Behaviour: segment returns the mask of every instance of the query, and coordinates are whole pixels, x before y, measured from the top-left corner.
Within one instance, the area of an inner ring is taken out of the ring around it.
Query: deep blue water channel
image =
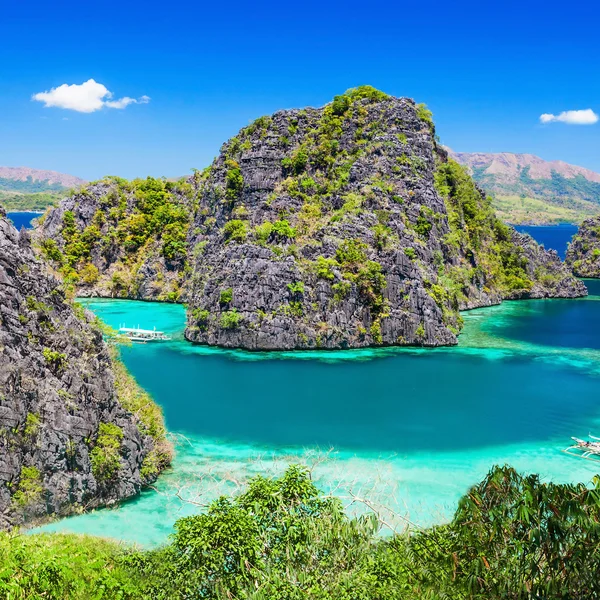
[[[556,250],[562,260],[564,260],[568,244],[571,240],[572,236],[578,231],[578,226],[571,224],[562,224],[558,225],[538,226],[516,226],[516,229],[520,232],[529,234],[537,241],[547,249],[552,249]]]
[[[44,213],[34,212],[13,212],[11,213],[7,213],[8,218],[12,221],[16,228],[19,230],[23,227],[30,230],[33,226],[32,221]]]

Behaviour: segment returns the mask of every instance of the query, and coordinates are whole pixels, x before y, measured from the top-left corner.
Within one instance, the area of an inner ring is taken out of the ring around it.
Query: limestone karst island
[[[451,7],[437,1],[430,7],[385,2],[384,6],[239,4],[199,7],[183,0],[168,5],[44,3],[6,8],[0,127],[0,600],[591,600],[600,596],[600,108],[592,75],[600,57],[592,3],[587,17],[520,5]]]

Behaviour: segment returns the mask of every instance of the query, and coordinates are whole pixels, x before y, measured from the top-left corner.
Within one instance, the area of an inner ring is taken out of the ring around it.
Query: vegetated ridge
[[[410,99],[394,98],[367,86],[351,90],[321,109],[287,110],[259,119],[228,141],[210,168],[190,181],[198,189],[198,203],[189,239],[192,273],[189,283],[187,340],[205,344],[256,349],[348,348],[375,345],[453,345],[463,323],[458,310],[499,303],[503,299],[581,296],[586,288],[568,273],[554,252],[543,251],[530,237],[520,235],[496,218],[490,202],[460,165],[450,159],[437,143],[430,111]]]
[[[112,503],[137,494],[143,485],[151,483],[170,460],[170,449],[166,439],[161,411],[137,385],[105,342],[100,328],[93,315],[71,300],[58,280],[47,273],[45,265],[34,257],[27,231],[17,232],[0,209],[0,529],[50,514],[58,515]]]
[[[572,270],[575,275],[579,277],[600,278],[600,217],[596,217],[584,221],[580,226],[578,232],[573,237],[569,245],[566,256],[565,262]]]
[[[600,213],[600,173],[560,161],[547,161],[530,154],[498,153],[468,153],[454,152],[448,149],[451,158],[464,165],[477,183],[492,195],[494,207],[499,217],[508,222],[516,224],[524,223],[533,224],[568,222],[578,223],[587,217]]]
[[[86,185],[42,217],[38,237],[42,254],[61,274],[68,282],[74,284],[79,296],[118,297],[175,302],[184,300],[183,285],[187,262],[187,239],[195,194],[191,184],[151,178],[131,181],[113,177]]]

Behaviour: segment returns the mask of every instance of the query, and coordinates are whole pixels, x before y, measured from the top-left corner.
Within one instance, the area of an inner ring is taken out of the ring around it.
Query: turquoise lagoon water
[[[435,349],[395,349],[265,354],[210,349],[191,345],[183,340],[184,308],[172,305],[113,300],[91,300],[85,304],[110,325],[154,327],[173,333],[173,342],[124,347],[121,354],[131,372],[162,406],[177,449],[173,468],[159,478],[155,488],[120,506],[58,521],[42,529],[54,531],[76,531],[111,537],[150,546],[164,542],[177,518],[202,510],[202,506],[221,493],[236,492],[253,474],[278,474],[291,462],[302,461],[313,468],[313,477],[322,488],[341,497],[351,513],[365,510],[364,498],[398,530],[409,522],[424,526],[450,518],[461,495],[496,463],[506,463],[557,481],[590,481],[598,469],[594,464],[561,454],[572,435],[600,434],[600,282],[591,281],[589,298],[574,300],[519,301],[465,313],[465,328],[458,347]]]

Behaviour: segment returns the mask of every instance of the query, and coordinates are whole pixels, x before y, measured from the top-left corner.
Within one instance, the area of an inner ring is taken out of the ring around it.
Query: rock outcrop
[[[600,217],[594,217],[583,222],[579,228],[577,234],[573,236],[572,240],[568,248],[565,261],[568,267],[570,267],[575,275],[579,277],[596,278],[600,278]]]
[[[109,178],[88,185],[43,216],[37,235],[43,254],[66,279],[74,284],[79,296],[98,297],[118,297],[149,300],[172,301],[183,300],[182,291],[183,274],[186,263],[186,239],[190,220],[192,187],[185,183],[177,183],[154,179],[127,181],[117,178]]]
[[[143,485],[152,482],[170,459],[161,412],[139,388],[110,351],[91,313],[66,298],[61,285],[35,257],[26,231],[17,232],[0,208],[0,529],[50,514],[60,514],[111,503],[137,494]]]
[[[430,111],[408,99],[391,97],[369,87],[351,90],[322,109],[286,110],[257,120],[224,145],[211,167],[193,181],[199,197],[189,241],[192,270],[188,295],[189,306],[186,338],[196,343],[253,349],[347,348],[374,345],[454,345],[462,323],[458,310],[497,303],[505,298],[572,297],[586,295],[585,287],[565,270],[555,253],[543,251],[532,239],[518,234],[495,217],[489,201],[462,168],[437,145]]]

